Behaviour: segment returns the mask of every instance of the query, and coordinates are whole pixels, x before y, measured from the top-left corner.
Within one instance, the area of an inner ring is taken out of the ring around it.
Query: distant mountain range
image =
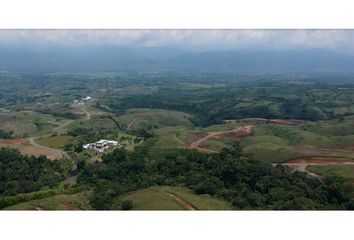
[[[304,51],[225,51],[203,52],[189,52],[177,49],[170,48],[124,47],[106,47],[78,47],[74,48],[70,47],[40,48],[18,48],[0,47],[0,71],[50,72],[58,72],[63,71],[67,72],[102,71],[200,71],[204,72],[215,71],[274,71],[278,72],[287,71],[337,71],[354,72],[354,55],[317,49]]]

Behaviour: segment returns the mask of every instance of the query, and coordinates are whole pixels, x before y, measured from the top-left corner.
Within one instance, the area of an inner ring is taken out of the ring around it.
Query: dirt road
[[[229,131],[228,131],[208,132],[206,136],[200,138],[190,144],[190,148],[196,148],[198,149],[202,143],[210,138],[211,138],[222,135],[228,134],[232,134],[236,136],[237,137],[246,136],[252,133],[254,129],[254,126],[252,125],[248,125],[246,126],[241,126]]]
[[[41,145],[35,141],[35,137],[31,137],[29,138],[28,139],[28,143],[40,149],[42,149],[46,151],[51,151],[62,156],[70,159],[69,155],[64,151],[60,149],[52,148],[45,146]]]
[[[57,127],[56,127],[51,130],[53,132],[51,133],[58,132],[58,130],[60,130],[67,126],[75,120],[67,120],[66,122],[62,124]]]
[[[285,163],[280,164],[286,166],[295,170],[306,173],[310,176],[318,178],[321,178],[321,176],[315,173],[308,170],[308,167],[312,166],[321,165],[354,165],[354,161],[352,159],[343,157],[337,157],[317,156],[311,156],[307,157],[302,157],[289,160]],[[278,164],[273,164],[274,167]]]
[[[171,197],[180,205],[187,210],[198,210],[197,208],[190,203],[186,201],[185,200],[180,198],[175,194],[171,192],[168,192],[167,195]]]
[[[127,129],[127,130],[131,130],[132,128],[139,119],[140,118],[136,117],[128,124]]]

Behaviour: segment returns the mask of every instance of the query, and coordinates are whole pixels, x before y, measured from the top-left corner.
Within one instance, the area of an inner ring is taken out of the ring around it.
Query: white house
[[[118,146],[118,141],[102,139],[94,143],[90,143],[82,145],[84,149],[93,149],[101,153],[108,149],[111,146]]]

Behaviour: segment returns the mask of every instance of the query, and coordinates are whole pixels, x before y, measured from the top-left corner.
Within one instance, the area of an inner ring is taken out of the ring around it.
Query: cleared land
[[[39,156],[44,155],[48,157],[48,158],[52,160],[59,159],[65,156],[67,157],[67,154],[63,151],[57,149],[53,149],[48,147],[42,146],[36,143],[33,139],[34,138],[31,138],[27,139],[18,139],[4,140],[0,140],[0,147],[7,147],[19,149],[22,154],[32,156]]]

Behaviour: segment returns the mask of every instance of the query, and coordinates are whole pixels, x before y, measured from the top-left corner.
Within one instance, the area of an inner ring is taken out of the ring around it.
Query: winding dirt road
[[[222,135],[229,134],[234,134],[234,135],[239,137],[246,136],[252,133],[254,129],[254,126],[252,125],[248,125],[246,126],[241,126],[229,131],[222,131],[212,132],[208,132],[206,136],[200,138],[190,144],[190,148],[194,148],[199,149],[201,144],[205,141],[211,138]]]
[[[53,148],[42,145],[36,142],[35,139],[37,137],[32,137],[28,138],[28,143],[38,148],[42,149],[46,151],[51,151],[58,154],[62,156],[70,159],[69,155],[64,151],[60,149]]]

